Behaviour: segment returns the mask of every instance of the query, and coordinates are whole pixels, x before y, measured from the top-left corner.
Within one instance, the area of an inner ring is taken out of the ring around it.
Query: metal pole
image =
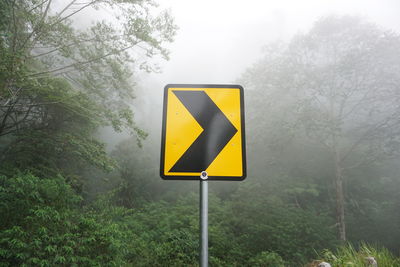
[[[208,267],[208,181],[206,180],[200,180],[200,267]]]

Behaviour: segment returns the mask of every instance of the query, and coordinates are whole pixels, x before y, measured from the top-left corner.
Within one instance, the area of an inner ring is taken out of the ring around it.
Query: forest
[[[141,127],[136,115],[141,111],[132,103],[149,89],[138,78],[143,73],[156,73],[160,71],[157,61],[167,61],[171,58],[169,46],[179,34],[180,27],[169,10],[164,10],[151,0],[59,0],[5,0],[0,2],[0,266],[199,266],[199,183],[192,181],[165,181],[160,178],[160,132]],[[359,16],[331,15],[319,18],[307,32],[299,33],[286,42],[280,41],[267,43],[257,60],[232,82],[244,87],[246,127],[247,177],[243,182],[209,181],[209,266],[319,266],[323,261],[335,266],[400,266],[400,34]],[[161,118],[161,107],[156,107],[154,116]],[[378,265],[367,261],[372,256]]]

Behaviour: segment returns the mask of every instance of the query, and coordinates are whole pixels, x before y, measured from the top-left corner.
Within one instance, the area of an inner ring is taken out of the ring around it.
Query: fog
[[[196,92],[208,106],[213,118],[208,124],[190,92],[172,92],[182,104],[168,114],[198,119],[198,125],[192,120],[193,131],[177,127],[179,134],[172,139],[174,156],[160,163],[164,89],[167,84],[237,84],[244,88],[247,176],[244,181],[215,181],[209,182],[209,259],[212,266],[272,266],[276,267],[365,266],[400,267],[400,164],[400,2],[396,0],[311,0],[307,1],[167,0],[53,0],[0,1],[0,218],[0,262],[8,266],[198,266],[199,232],[199,183],[197,173],[189,172],[196,179],[185,181],[160,179],[160,168],[178,169],[188,162],[207,161],[208,166],[233,166],[230,178],[243,171],[242,158],[217,156],[244,149],[236,145],[242,135],[240,123],[244,118],[226,102],[241,106],[239,99],[213,103],[213,90]],[[195,138],[197,152],[212,146],[218,148],[207,152],[207,160],[192,155],[186,157],[188,136]],[[219,134],[204,139],[217,121]]]
[[[376,1],[372,0],[348,1],[344,0],[334,1],[265,1],[259,0],[246,2],[225,0],[217,1],[210,0],[196,1],[165,0],[160,2],[160,8],[170,10],[179,28],[174,42],[168,46],[170,53],[170,60],[157,62],[161,69],[161,73],[140,74],[140,89],[137,95],[138,119],[145,128],[151,130],[151,135],[157,135],[154,141],[158,142],[161,126],[161,110],[164,86],[171,83],[202,84],[231,84],[236,82],[244,72],[248,68],[258,61],[264,53],[263,48],[270,43],[279,42],[286,42],[296,34],[307,32],[318,18],[330,15],[351,15],[360,16],[382,27],[396,31],[400,31],[400,2],[393,0]]]
[[[269,43],[279,41],[287,41],[297,33],[307,31],[318,18],[329,15],[355,15],[365,17],[381,26],[395,30],[399,29],[399,18],[400,4],[396,1],[269,1],[217,1],[208,0],[204,1],[162,1],[161,6],[170,9],[176,20],[179,30],[174,42],[170,45],[171,55],[171,61],[162,63],[163,74],[153,76],[162,83],[170,81],[177,83],[229,83],[235,81],[245,70],[259,59],[263,46]]]

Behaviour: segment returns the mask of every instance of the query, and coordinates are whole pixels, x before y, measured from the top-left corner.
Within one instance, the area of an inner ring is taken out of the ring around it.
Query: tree
[[[134,97],[133,90],[135,83],[132,78],[136,70],[157,71],[157,66],[147,60],[158,55],[168,60],[168,52],[162,45],[171,42],[177,28],[168,12],[160,12],[156,16],[156,4],[150,0],[125,0],[121,1],[103,0],[78,1],[30,0],[18,1],[8,0],[1,3],[0,38],[0,133],[3,162],[5,156],[16,152],[15,147],[22,140],[27,140],[29,144],[39,142],[46,136],[55,141],[59,148],[64,141],[84,150],[78,155],[97,161],[97,165],[103,165],[95,155],[103,157],[102,146],[92,138],[93,132],[100,126],[111,126],[117,131],[126,130],[140,140],[147,135],[135,124],[131,107]],[[81,16],[97,18],[90,23]]]
[[[49,178],[37,177],[28,173],[18,173],[13,177],[0,176],[0,198],[1,202],[0,211],[3,216],[0,222],[0,266],[123,266],[135,264],[130,259],[137,254],[136,251],[143,247],[148,248],[151,242],[143,244],[143,240],[136,238],[137,233],[146,234],[140,231],[133,231],[142,226],[133,219],[130,211],[106,205],[104,200],[93,206],[83,205],[82,199],[65,181],[64,177],[59,176]],[[137,227],[128,227],[128,223]]]
[[[114,198],[117,205],[121,205],[130,208],[137,208],[145,203],[154,201],[161,197],[164,190],[162,183],[158,177],[158,166],[148,146],[145,144],[140,148],[136,145],[133,139],[129,138],[120,142],[111,153],[111,157],[115,160],[117,164],[115,181],[119,181],[118,189],[116,190]]]
[[[31,127],[43,117],[40,111],[49,105],[79,98],[82,93],[89,97],[98,108],[98,116],[101,123],[112,125],[117,131],[126,128],[139,135],[144,135],[133,121],[133,114],[129,105],[134,96],[132,91],[134,84],[130,79],[135,69],[142,69],[153,72],[155,66],[147,62],[148,58],[159,55],[168,59],[168,52],[161,46],[167,42],[171,42],[176,29],[171,17],[166,11],[156,16],[152,16],[155,3],[149,0],[134,1],[130,0],[119,1],[95,0],[84,2],[73,0],[67,3],[49,0],[39,1],[35,0],[17,1],[8,0],[2,3],[2,18],[0,46],[1,51],[0,102],[0,136],[17,132],[24,128]],[[65,98],[45,99],[41,98],[41,81],[50,76],[64,77],[73,88],[75,93]],[[73,18],[86,10],[90,10],[91,14],[101,18],[93,21],[90,26],[80,26]],[[107,21],[100,19],[107,16]]]
[[[246,73],[243,78],[244,82],[250,93],[257,97],[255,106],[258,114],[275,114],[265,120],[266,125],[260,131],[269,131],[268,136],[275,136],[274,145],[280,144],[284,146],[292,139],[302,140],[308,143],[317,143],[331,156],[331,175],[334,179],[336,200],[336,217],[339,237],[342,241],[346,240],[345,207],[345,194],[343,182],[350,170],[396,155],[399,150],[400,132],[400,114],[399,95],[400,76],[398,71],[400,67],[400,36],[392,32],[382,30],[377,26],[359,18],[346,16],[342,17],[332,16],[320,19],[308,33],[296,36],[288,45],[271,46],[265,58]],[[255,117],[254,120],[261,122],[260,118]],[[271,122],[276,129],[271,129]]]

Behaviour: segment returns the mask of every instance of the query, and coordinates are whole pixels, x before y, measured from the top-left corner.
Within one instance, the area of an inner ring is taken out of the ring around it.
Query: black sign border
[[[163,110],[162,125],[161,144],[160,167],[160,177],[165,180],[185,180],[190,181],[197,180],[197,181],[201,180],[200,176],[184,176],[168,175],[164,175],[165,151],[166,127],[167,106],[168,100],[168,88],[196,88],[200,89],[215,88],[228,89],[230,88],[235,89],[239,89],[240,93],[240,114],[241,118],[242,150],[242,166],[243,172],[242,176],[209,176],[207,180],[218,181],[243,181],[247,176],[246,154],[245,121],[244,91],[243,87],[239,85],[229,84],[167,84],[164,88],[164,95]]]

